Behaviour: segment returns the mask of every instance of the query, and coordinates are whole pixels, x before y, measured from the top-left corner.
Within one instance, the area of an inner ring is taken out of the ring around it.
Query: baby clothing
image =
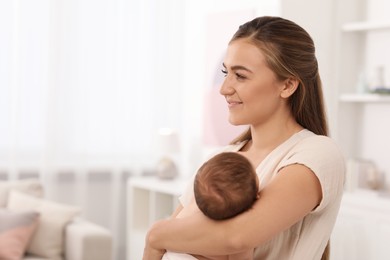
[[[162,260],[196,260],[198,259],[192,256],[193,255],[178,253],[167,251],[163,256]]]

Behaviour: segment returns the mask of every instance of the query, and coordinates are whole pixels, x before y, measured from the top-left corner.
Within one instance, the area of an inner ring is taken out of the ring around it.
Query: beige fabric
[[[85,220],[76,219],[65,226],[65,246],[63,242],[61,252],[65,251],[61,257],[52,258],[28,254],[23,257],[23,260],[62,260],[66,259],[79,260],[111,260],[113,252],[112,243],[112,236],[108,229]],[[16,190],[37,197],[43,197],[43,189],[38,179],[24,179],[22,180],[0,181],[0,208],[3,208],[7,203],[9,194],[11,190]],[[24,207],[25,209],[25,205],[20,205]],[[64,235],[62,231],[62,236]]]
[[[265,244],[256,248],[254,259],[271,260],[277,259],[292,260],[319,260],[329,238],[335,222],[338,212],[343,191],[343,187],[345,175],[345,163],[343,155],[337,146],[330,138],[322,136],[318,136],[307,130],[303,130],[291,137],[285,142],[272,151],[261,163],[256,169],[261,184],[260,189],[264,188],[278,173],[282,168],[292,164],[301,164],[311,169],[318,178],[321,184],[323,195],[323,199],[318,207],[303,219]],[[180,199],[183,206],[187,205],[193,196],[192,184],[189,187]],[[230,146],[226,147],[226,151],[237,151],[244,145]]]
[[[113,256],[113,245],[112,236],[109,230],[101,226],[95,224],[84,219],[76,217],[72,222],[65,226],[65,257],[61,259],[84,260],[111,260]],[[26,255],[22,260],[53,260],[48,258],[39,257],[31,255]]]
[[[38,257],[29,255],[25,255],[23,258],[23,260],[48,260],[50,259]]]
[[[66,230],[66,239],[65,243],[66,247],[66,258],[74,260],[108,260],[112,259],[113,246],[112,241],[112,237],[110,233],[107,229],[87,221],[80,219],[75,219],[71,224],[67,225]]]
[[[189,254],[178,253],[174,252],[166,252],[163,256],[161,260],[196,260],[198,259]]]
[[[11,190],[15,190],[37,197],[43,197],[43,189],[39,181],[39,180],[34,178],[34,179],[13,180],[11,181],[0,181],[0,207],[5,207],[8,200],[8,197]]]
[[[53,259],[61,259],[61,255],[64,251],[64,241],[63,241],[65,226],[81,211],[76,207],[70,206],[41,199],[30,196],[17,191],[11,191],[8,202],[7,208],[14,210],[35,210],[41,214],[39,225],[33,236],[30,244],[27,250],[28,253],[38,256]]]

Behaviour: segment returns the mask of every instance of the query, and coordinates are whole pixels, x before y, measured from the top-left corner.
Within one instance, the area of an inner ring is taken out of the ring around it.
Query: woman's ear
[[[284,98],[288,98],[295,92],[299,85],[299,83],[298,79],[294,78],[289,78],[285,80],[283,89],[282,89],[281,93],[281,97]]]

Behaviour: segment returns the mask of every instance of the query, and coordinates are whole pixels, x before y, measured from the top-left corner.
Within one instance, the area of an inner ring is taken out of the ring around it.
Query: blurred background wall
[[[370,71],[380,61],[386,65],[388,75],[388,59],[382,62],[380,52],[345,65],[368,45],[375,47],[377,40],[366,43],[365,39],[348,39],[353,47],[344,47],[346,40],[341,28],[344,23],[368,19],[385,19],[386,0],[307,1],[267,0],[214,0],[206,1],[174,0],[161,1],[155,0],[15,0],[0,2],[0,179],[39,177],[46,186],[47,196],[56,200],[82,206],[84,215],[111,229],[115,233],[116,259],[123,259],[125,249],[125,182],[128,177],[151,172],[159,155],[157,147],[158,130],[163,127],[173,128],[179,133],[181,149],[181,178],[190,176],[209,151],[223,145],[243,129],[230,126],[225,122],[226,112],[223,108],[223,99],[218,95],[221,62],[229,39],[241,23],[260,15],[280,15],[296,22],[309,31],[315,41],[332,136],[340,142],[348,158],[364,157],[374,161],[382,172],[386,173],[390,167],[385,157],[387,144],[383,134],[389,131],[388,105],[365,109],[362,115],[354,106],[346,117],[341,117],[339,96],[344,93],[354,93],[360,70]],[[371,120],[367,124],[359,118],[363,116]],[[380,127],[382,134],[372,140]],[[355,64],[369,64],[360,67]]]

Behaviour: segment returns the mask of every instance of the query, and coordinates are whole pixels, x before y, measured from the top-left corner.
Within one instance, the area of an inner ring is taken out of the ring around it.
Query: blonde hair
[[[299,81],[299,85],[297,89],[289,99],[289,103],[292,114],[297,122],[305,128],[319,135],[328,135],[328,129],[323,98],[322,85],[318,69],[318,64],[316,59],[314,42],[310,36],[302,27],[291,21],[279,17],[263,16],[254,19],[240,26],[230,41],[232,42],[239,39],[245,39],[252,43],[260,49],[265,56],[267,64],[280,80],[284,80],[292,76]],[[250,129],[247,130],[231,142],[234,143],[245,140],[251,139]]]

